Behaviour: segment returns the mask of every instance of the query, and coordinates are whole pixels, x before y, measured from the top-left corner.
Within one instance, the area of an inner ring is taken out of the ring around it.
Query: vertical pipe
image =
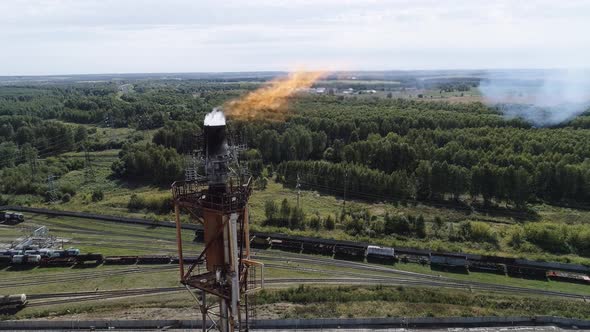
[[[243,230],[241,230],[245,233],[243,234],[243,238],[245,242],[246,255],[246,259],[250,259],[250,245],[249,224],[249,211],[248,207],[245,207],[243,211],[243,219],[244,217],[243,226]]]
[[[184,272],[183,251],[182,246],[181,229],[180,218],[179,213],[180,213],[178,204],[175,203],[174,207],[175,209],[175,213],[176,233],[176,237],[178,250],[179,264],[180,275],[180,279],[183,283],[184,279]]]
[[[228,313],[226,300],[224,298],[220,298],[220,331],[223,332],[230,332],[227,315]]]
[[[237,244],[238,246],[237,237],[237,221],[238,215],[234,212],[230,217],[231,246],[231,262],[233,271],[232,272],[231,302],[232,318],[235,321],[237,319],[238,311],[239,285],[239,274],[238,257]]]
[[[203,290],[201,290],[201,301],[202,309],[201,307],[202,317],[202,332],[207,332],[208,327],[207,324],[207,311],[206,292]]]
[[[230,222],[225,220],[226,216],[223,216],[224,222],[225,222],[223,226],[223,237],[224,245],[223,249],[224,265],[225,263],[227,267],[231,264],[230,257],[230,250],[231,250],[229,241],[229,234]]]
[[[245,319],[246,329],[249,329],[250,324],[249,319],[250,319],[249,314],[249,307],[248,296],[246,293],[244,297],[245,303]]]
[[[224,244],[223,248],[224,262],[225,266],[222,271],[223,275],[221,279],[223,283],[227,283],[227,278],[230,272],[231,268],[230,251],[231,253],[230,241],[229,237],[230,237],[229,231],[230,227],[230,221],[225,219],[228,216],[223,216],[225,222],[223,225],[223,240]],[[220,318],[221,332],[228,332],[232,331],[229,324],[228,315],[228,305],[225,298],[220,298]],[[229,269],[225,267],[230,267]]]

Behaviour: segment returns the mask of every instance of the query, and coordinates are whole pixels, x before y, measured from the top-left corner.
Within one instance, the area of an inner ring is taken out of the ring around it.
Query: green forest
[[[533,206],[541,204],[587,210],[590,204],[590,111],[554,127],[538,128],[522,119],[504,117],[498,106],[489,106],[479,102],[454,103],[414,98],[393,98],[389,95],[368,96],[302,93],[290,98],[287,121],[230,121],[231,137],[249,146],[242,157],[256,179],[256,189],[262,191],[271,181],[289,188],[299,187],[334,197],[371,203],[387,202],[396,206],[421,204],[465,211],[496,211],[513,214],[519,219],[535,221]],[[74,171],[86,172],[88,160],[84,155],[92,152],[94,161],[108,160],[108,177],[122,186],[145,185],[168,189],[172,181],[183,179],[187,156],[197,149],[204,116],[213,108],[259,87],[259,81],[225,81],[193,80],[175,81],[147,80],[88,83],[61,83],[0,86],[0,203],[11,204],[17,196],[40,197],[49,202],[55,194],[63,201],[69,201],[80,188],[63,181],[56,189],[47,179],[53,176],[58,178]],[[481,242],[497,249],[504,240],[517,250],[532,246],[544,252],[590,256],[590,233],[586,224],[524,223],[517,225],[506,234],[500,235],[484,221],[465,221],[452,230],[439,215],[417,213],[402,216],[392,213],[375,216],[352,204],[342,211],[306,213],[289,202],[268,200],[263,224],[274,229],[326,230],[341,229],[348,235],[381,238],[389,236],[416,239],[432,238],[452,242]],[[169,213],[170,202],[148,204],[136,196],[128,207],[136,210],[153,206],[156,213]],[[442,91],[465,91],[473,88],[478,82],[445,82],[432,88]],[[102,200],[107,193],[96,191],[91,199]],[[347,85],[333,80],[325,85],[333,88]],[[115,154],[108,158],[100,153]]]

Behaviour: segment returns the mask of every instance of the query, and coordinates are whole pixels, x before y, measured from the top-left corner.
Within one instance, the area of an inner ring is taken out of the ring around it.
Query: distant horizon
[[[216,71],[156,71],[134,72],[92,72],[70,73],[34,74],[10,74],[8,75],[0,74],[0,77],[4,78],[15,77],[13,78],[24,77],[58,77],[81,76],[113,76],[136,75],[166,75],[201,74],[207,75],[222,74],[253,74],[260,73],[264,74],[281,73],[290,73],[296,70],[274,70],[270,69],[268,70]],[[339,70],[325,70],[327,74],[336,73],[384,73],[389,72],[393,73],[398,72],[474,72],[482,71],[487,72],[495,72],[510,71],[514,72],[521,71],[556,71],[571,70],[590,71],[590,66],[586,67],[571,68],[561,67],[499,67],[495,68],[491,67],[487,68],[451,68],[429,69],[361,69]],[[305,71],[322,71],[321,69],[311,70],[302,69]]]

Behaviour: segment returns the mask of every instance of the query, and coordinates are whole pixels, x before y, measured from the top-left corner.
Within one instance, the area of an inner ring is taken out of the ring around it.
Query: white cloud
[[[369,1],[337,0],[233,0],[229,1],[159,0],[18,0],[0,2],[0,46],[0,75],[24,74],[131,72],[217,71],[290,69],[297,66],[357,69],[468,68],[512,67],[572,67],[587,66],[590,53],[590,0],[574,0],[564,1],[534,0],[523,2],[508,0],[491,1],[477,0],[373,0]]]

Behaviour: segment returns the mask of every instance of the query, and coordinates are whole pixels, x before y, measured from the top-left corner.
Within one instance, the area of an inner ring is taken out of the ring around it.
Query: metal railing
[[[178,181],[173,183],[172,188],[173,199],[178,203],[184,203],[199,208],[205,208],[229,213],[239,211],[244,209],[251,193],[251,178],[243,185],[236,186],[228,185],[225,192],[211,191],[206,178],[201,178],[191,181]]]

